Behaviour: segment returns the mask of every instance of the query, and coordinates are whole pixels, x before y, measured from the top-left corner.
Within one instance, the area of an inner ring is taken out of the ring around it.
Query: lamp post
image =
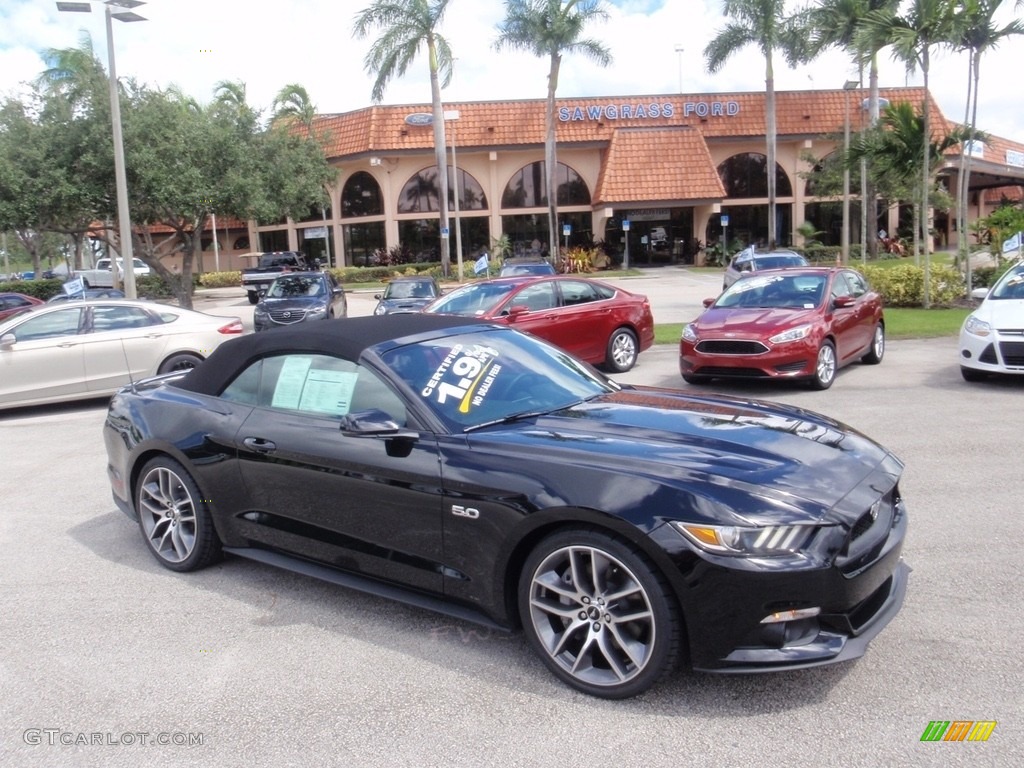
[[[679,78],[679,93],[683,93],[683,74],[682,55],[684,51],[684,47],[680,45],[676,45],[675,48],[678,58]]]
[[[109,68],[111,113],[114,149],[115,178],[117,198],[121,260],[124,271],[124,291],[128,298],[137,298],[125,165],[118,87],[113,40],[112,18],[126,23],[146,20],[130,10],[146,3],[141,0],[106,0],[104,4]],[[56,2],[59,12],[92,12],[91,2]],[[113,12],[112,7],[124,8],[124,11]],[[116,261],[112,266],[112,272],[116,272]]]
[[[850,239],[850,202],[849,198],[850,192],[850,173],[847,158],[849,153],[850,137],[850,118],[849,114],[850,106],[849,94],[851,90],[859,87],[859,81],[848,80],[843,85],[845,106],[844,113],[843,194],[842,211],[841,260],[843,265],[847,265],[849,261]]]

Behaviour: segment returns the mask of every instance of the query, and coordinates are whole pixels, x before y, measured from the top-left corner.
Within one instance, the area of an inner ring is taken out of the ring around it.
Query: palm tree
[[[496,50],[509,49],[527,51],[539,57],[548,57],[549,64],[545,129],[545,186],[547,198],[549,230],[549,251],[553,258],[559,252],[556,175],[557,171],[556,146],[556,117],[555,100],[562,57],[567,53],[581,53],[605,67],[612,61],[609,49],[597,40],[580,38],[589,22],[607,19],[608,14],[599,0],[506,0],[506,17],[498,27],[499,34],[495,44]]]
[[[777,245],[776,220],[776,148],[777,138],[773,60],[776,52],[781,52],[791,66],[805,60],[810,51],[802,15],[785,16],[785,0],[724,0],[723,6],[724,14],[730,19],[705,48],[704,55],[708,72],[713,74],[719,71],[731,56],[748,45],[756,45],[765,57],[767,170],[768,204],[768,232],[769,248]]]
[[[977,129],[977,110],[980,79],[980,63],[982,55],[1013,35],[1024,34],[1024,25],[1016,19],[1000,28],[996,27],[993,17],[1004,0],[965,0],[956,20],[958,31],[958,47],[969,52],[968,80],[965,121],[972,135]],[[960,158],[960,170],[958,178],[957,207],[958,254],[965,266],[967,291],[969,295],[972,285],[972,277],[967,238],[962,235],[966,230],[967,204],[970,175],[970,152],[962,150]],[[1024,4],[1024,0],[1017,0],[1016,7]]]
[[[302,85],[293,83],[286,85],[277,92],[272,105],[272,121],[287,124],[297,122],[305,127],[307,131],[311,129],[313,121],[316,115],[316,109],[307,91]]]
[[[929,283],[930,261],[930,248],[927,222],[928,198],[931,174],[929,153],[931,144],[929,76],[931,54],[934,47],[952,45],[955,40],[955,12],[958,0],[911,0],[906,15],[895,15],[887,9],[872,11],[866,16],[862,31],[862,44],[869,47],[890,45],[894,58],[905,63],[908,71],[913,73],[919,66],[923,75],[924,101],[922,106],[923,130],[921,151],[922,161],[921,175],[922,215],[920,240],[924,257],[924,307],[930,307]],[[918,239],[915,231],[915,258],[919,259]]]
[[[440,90],[449,84],[452,76],[453,57],[448,41],[438,32],[450,0],[376,0],[373,4],[358,13],[355,20],[354,35],[359,38],[365,37],[372,29],[381,29],[381,34],[373,43],[364,61],[365,70],[376,77],[371,93],[373,101],[379,103],[389,82],[394,78],[404,76],[422,48],[426,47],[430,77],[435,153],[438,175],[440,197],[441,257],[443,271],[446,276],[450,273],[450,249],[449,238],[442,235],[449,227],[448,181],[444,116]]]

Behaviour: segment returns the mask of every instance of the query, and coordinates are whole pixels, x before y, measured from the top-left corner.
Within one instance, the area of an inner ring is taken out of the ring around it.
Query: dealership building
[[[764,244],[768,228],[765,96],[764,92],[558,99],[557,104],[557,169],[559,241],[570,245],[601,241],[620,253],[628,246],[632,263],[702,263],[704,246],[726,239],[729,245]],[[317,116],[313,125],[338,173],[328,207],[311,211],[305,219],[276,222],[228,222],[216,234],[221,269],[245,267],[240,255],[248,251],[301,250],[339,266],[368,264],[375,250],[405,247],[425,260],[437,258],[440,243],[438,178],[429,105],[374,106],[342,114]],[[545,252],[549,236],[544,177],[545,100],[446,103],[451,259],[470,259],[505,235],[517,255]],[[809,173],[817,161],[842,148],[845,130],[857,133],[867,122],[867,90],[777,91],[776,228],[780,245],[802,245],[797,228],[810,221],[821,243],[839,244],[842,222],[840,197],[816,195]],[[993,137],[971,144],[970,222],[988,214],[1004,200],[1021,200],[1024,183],[1024,144]],[[909,214],[883,204],[869,227],[895,233],[909,228]],[[956,245],[955,213],[932,212],[936,248]],[[946,156],[938,175],[955,199],[960,149]],[[923,88],[881,89],[886,102],[923,103]],[[851,243],[863,242],[856,175],[851,195]],[[930,119],[936,133],[953,125],[932,101]],[[203,245],[212,251],[212,232]]]

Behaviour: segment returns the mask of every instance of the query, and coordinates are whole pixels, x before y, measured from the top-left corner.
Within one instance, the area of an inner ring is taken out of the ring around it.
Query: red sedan
[[[693,322],[684,327],[680,344],[680,372],[687,383],[701,383],[717,377],[756,379],[778,378],[807,380],[816,390],[831,387],[838,368],[858,360],[872,365],[881,362],[885,347],[885,327],[881,300],[858,271],[843,268],[794,268],[759,272],[739,280],[717,298],[704,301],[705,311]]]
[[[508,325],[546,340],[587,362],[603,365],[615,372],[624,372],[632,368],[640,351],[648,349],[654,342],[654,321],[647,296],[635,294],[599,281],[571,276],[522,276],[480,281],[466,285],[443,296],[425,308],[423,312],[470,316]]]
[[[0,293],[0,321],[15,314],[26,308],[43,303],[40,299],[30,296],[18,293]]]

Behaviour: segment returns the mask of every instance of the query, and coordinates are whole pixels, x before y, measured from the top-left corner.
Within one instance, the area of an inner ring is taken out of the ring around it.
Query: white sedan
[[[0,408],[4,408],[99,397],[111,394],[120,386],[145,377],[194,367],[223,342],[243,332],[240,318],[212,316],[189,310],[149,302],[118,300],[92,300],[40,305],[0,322]]]
[[[1024,374],[1024,264],[1018,264],[1006,272],[988,293],[979,307],[967,317],[961,330],[959,341],[960,367],[963,378],[968,381],[979,381],[991,374]]]

